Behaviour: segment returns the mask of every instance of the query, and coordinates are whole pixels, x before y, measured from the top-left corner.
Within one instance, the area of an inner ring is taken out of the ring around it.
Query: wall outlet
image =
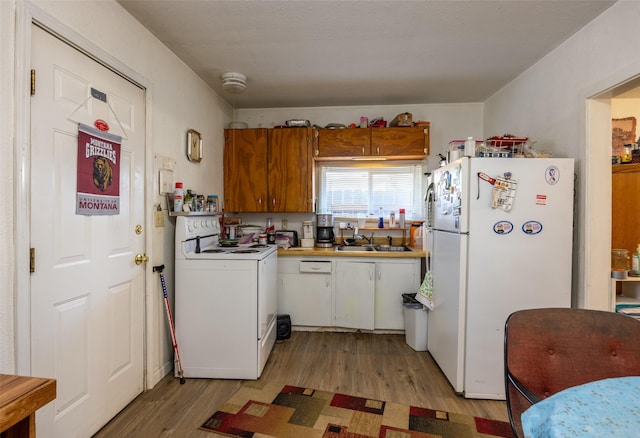
[[[158,210],[154,211],[154,226],[157,227],[164,227],[165,225],[165,215],[163,211],[156,211]]]

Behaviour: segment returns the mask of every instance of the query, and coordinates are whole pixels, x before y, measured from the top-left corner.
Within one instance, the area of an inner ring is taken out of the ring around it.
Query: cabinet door
[[[280,274],[280,285],[278,297],[278,314],[289,314],[293,326],[310,326],[327,327],[332,326],[331,274],[298,273]]]
[[[371,155],[385,156],[389,157],[394,156],[401,156],[407,159],[422,159],[429,154],[429,127],[394,127],[392,128],[371,128]]]
[[[371,128],[346,128],[344,129],[318,129],[316,132],[317,136],[315,154],[315,158],[337,158],[367,156],[371,154],[370,146],[371,140]]]
[[[412,293],[417,292],[420,285],[420,259],[407,259],[401,260],[384,262],[378,261],[376,265],[375,306],[375,329],[385,329],[404,330],[405,327],[404,322],[402,298],[402,293]]]
[[[339,327],[374,330],[374,309],[375,263],[369,262],[353,262],[339,260],[336,265],[335,305],[334,316],[334,325]]]
[[[224,169],[224,207],[227,212],[267,212],[267,129],[259,129],[231,129],[225,130]]]
[[[269,130],[268,177],[269,211],[276,212],[313,212],[312,191],[312,172],[311,143],[311,128],[278,128]]]

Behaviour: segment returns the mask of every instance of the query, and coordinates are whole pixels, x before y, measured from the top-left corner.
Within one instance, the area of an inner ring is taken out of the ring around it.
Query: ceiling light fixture
[[[235,72],[226,72],[221,75],[220,78],[222,80],[222,84],[223,90],[231,94],[239,94],[243,92],[246,88],[246,83],[247,79],[245,75]]]

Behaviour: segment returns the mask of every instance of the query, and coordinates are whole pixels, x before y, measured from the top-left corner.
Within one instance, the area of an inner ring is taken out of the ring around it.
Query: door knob
[[[135,261],[136,265],[141,265],[142,263],[146,263],[149,259],[147,255],[146,257],[146,254],[137,254],[135,257]]]

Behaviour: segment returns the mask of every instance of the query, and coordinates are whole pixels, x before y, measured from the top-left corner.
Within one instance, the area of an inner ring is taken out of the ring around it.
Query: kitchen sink
[[[379,245],[377,246],[376,247],[376,251],[385,252],[410,252],[415,251],[411,248],[406,246],[400,245]]]
[[[342,252],[367,252],[376,251],[376,249],[372,246],[336,246],[333,251]]]
[[[412,252],[416,250],[407,246],[401,245],[358,245],[354,246],[348,245],[342,245],[334,247],[334,251],[339,252]]]

